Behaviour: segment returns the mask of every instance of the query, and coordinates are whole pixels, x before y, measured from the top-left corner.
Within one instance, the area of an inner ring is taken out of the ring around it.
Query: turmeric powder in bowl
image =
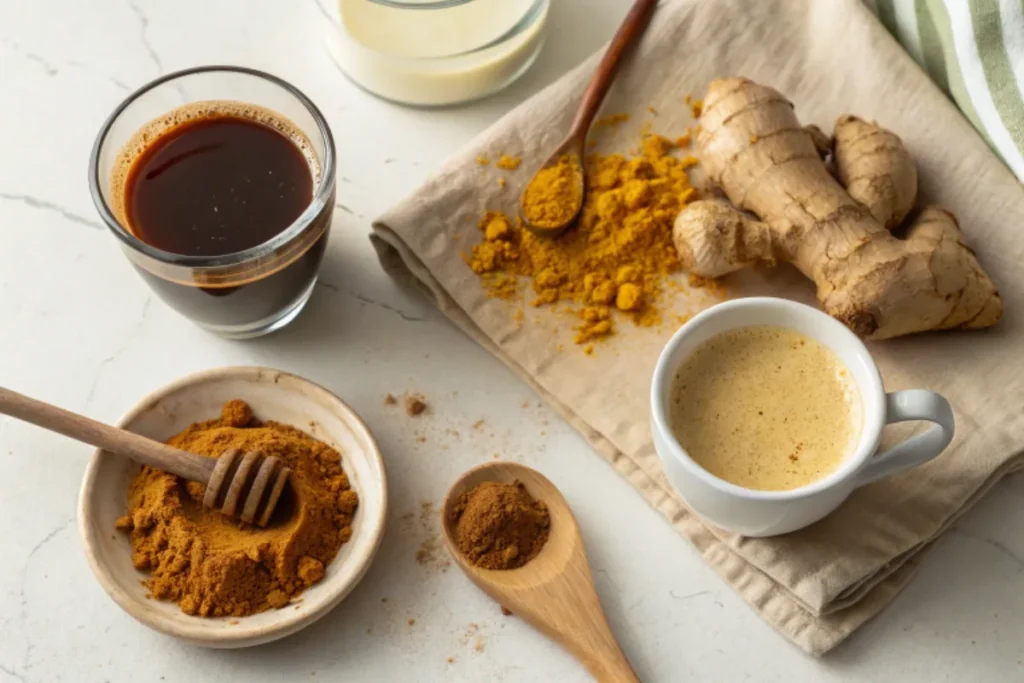
[[[214,617],[225,616],[240,617],[283,606],[324,577],[325,569],[352,534],[351,523],[359,500],[342,468],[339,451],[286,424],[256,419],[245,402],[234,399],[225,405],[221,418],[193,424],[167,441],[171,446],[214,458],[229,449],[254,450],[281,458],[291,470],[290,498],[281,500],[270,525],[264,528],[249,525],[202,506],[203,486],[145,466],[129,485],[129,513],[117,520],[116,528],[130,533],[133,566],[150,574],[144,582],[151,598],[176,602],[185,614]]]

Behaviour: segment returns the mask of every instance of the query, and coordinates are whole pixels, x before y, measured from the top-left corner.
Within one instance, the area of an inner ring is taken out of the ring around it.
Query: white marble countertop
[[[0,353],[0,384],[105,420],[114,420],[145,393],[193,370],[233,364],[271,365],[314,379],[342,396],[365,418],[381,444],[389,469],[391,502],[388,532],[373,567],[354,593],[323,620],[284,641],[245,651],[212,651],[192,648],[140,626],[106,597],[85,562],[74,521],[76,499],[89,447],[0,417],[0,683],[44,682],[346,680],[351,681],[587,681],[589,677],[570,657],[486,598],[457,571],[415,561],[416,550],[436,529],[402,517],[440,499],[457,473],[497,453],[539,468],[561,487],[580,520],[603,604],[627,652],[644,681],[1024,681],[1024,477],[1004,482],[939,543],[916,579],[888,610],[822,661],[805,656],[764,624],[579,436],[544,407],[519,380],[423,303],[399,291],[380,270],[367,239],[369,220],[415,187],[446,155],[599,46],[612,33],[625,8],[618,0],[555,1],[550,40],[537,65],[510,90],[469,107],[424,112],[386,104],[357,90],[333,67],[320,40],[325,16],[312,1],[238,0],[4,0],[0,7]],[[202,63],[237,63],[270,71],[295,83],[319,105],[331,123],[339,151],[339,209],[320,282],[305,313],[286,330],[253,342],[227,342],[200,331],[152,296],[93,212],[86,181],[87,156],[102,120],[129,91],[161,73]],[[424,391],[434,415],[416,423],[381,402],[385,392]],[[471,424],[483,417],[490,428],[470,438]]]

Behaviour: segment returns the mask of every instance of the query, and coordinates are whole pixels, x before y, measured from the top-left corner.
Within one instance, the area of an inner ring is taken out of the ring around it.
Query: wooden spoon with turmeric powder
[[[128,431],[107,425],[86,417],[0,387],[0,414],[7,415],[64,435],[154,468],[207,486],[202,502],[204,506],[217,509],[225,515],[262,526],[267,525],[288,481],[291,471],[275,456],[266,457],[257,451],[243,453],[239,449],[228,450],[215,458],[190,453]],[[237,403],[248,409],[242,401],[231,401],[225,407],[225,416]]]
[[[612,39],[585,92],[567,136],[541,166],[523,192],[520,199],[520,209],[524,225],[540,237],[556,237],[574,225],[582,209],[586,186],[583,162],[586,138],[592,123],[613,81],[623,56],[645,30],[657,4],[657,0],[637,0]]]
[[[639,680],[612,633],[596,593],[578,525],[562,494],[546,477],[526,466],[508,462],[490,462],[468,471],[451,487],[442,505],[442,526],[444,541],[459,566],[474,583],[503,606],[567,649],[601,682],[626,683]]]

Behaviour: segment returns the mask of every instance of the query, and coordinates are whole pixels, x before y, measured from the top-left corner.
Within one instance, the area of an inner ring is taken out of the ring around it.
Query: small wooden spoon
[[[574,170],[579,200],[571,216],[560,224],[533,224],[528,219],[528,213],[525,209],[525,190],[520,199],[520,212],[525,226],[538,236],[551,238],[556,237],[574,225],[581,212],[586,191],[586,184],[583,163],[586,139],[592,123],[612,83],[623,56],[645,30],[657,4],[657,0],[636,0],[620,27],[612,39],[585,92],[567,136],[536,172],[532,181],[541,170],[556,165],[561,157],[568,155]]]
[[[594,587],[581,536],[575,518],[558,489],[545,477],[531,468],[511,462],[491,462],[469,470],[451,487],[442,505],[442,529],[446,545],[460,567],[476,585],[506,608],[566,648],[601,682],[640,682],[612,634]],[[522,567],[509,570],[486,570],[475,566],[462,554],[455,540],[455,523],[451,511],[461,496],[482,482],[512,483],[520,481],[533,497],[547,506],[550,518],[549,538],[537,556]]]
[[[203,506],[220,509],[223,514],[262,526],[267,525],[286,485],[290,472],[276,456],[264,457],[255,450],[244,454],[238,449],[227,450],[217,458],[193,454],[34,399],[0,387],[0,413],[22,420],[175,475],[205,485]]]

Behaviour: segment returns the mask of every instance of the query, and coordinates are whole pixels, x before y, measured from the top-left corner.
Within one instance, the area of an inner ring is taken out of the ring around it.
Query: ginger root
[[[754,264],[791,263],[816,284],[818,299],[824,310],[866,339],[883,339],[930,330],[989,327],[1000,320],[1003,308],[997,289],[965,242],[953,214],[934,206],[927,206],[914,217],[902,239],[890,233],[912,211],[917,191],[917,173],[909,153],[895,134],[852,116],[841,117],[836,124],[831,147],[835,178],[829,171],[820,153],[828,139],[818,130],[801,127],[788,100],[774,90],[740,77],[713,81],[704,102],[698,145],[708,177],[722,188],[733,205],[721,200],[700,200],[687,205],[676,220],[673,237],[682,265],[694,274],[712,279]]]

